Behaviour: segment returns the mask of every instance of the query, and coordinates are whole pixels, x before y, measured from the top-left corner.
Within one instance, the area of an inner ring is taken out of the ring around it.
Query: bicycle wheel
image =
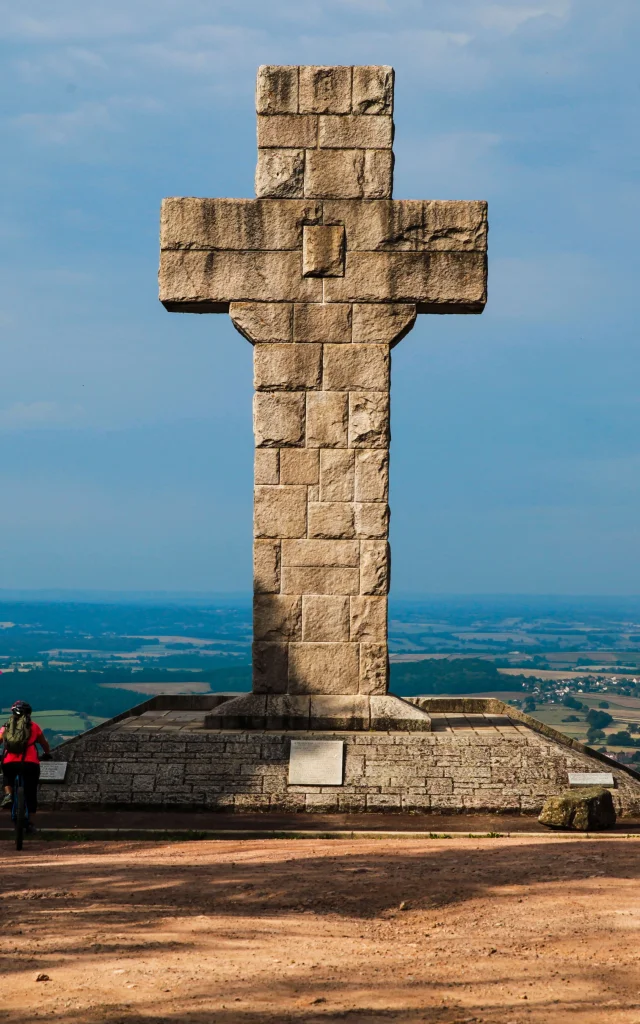
[[[26,813],[25,791],[21,778],[16,783],[15,805],[16,807],[15,828],[16,836],[16,848],[18,851],[22,850],[24,834]]]

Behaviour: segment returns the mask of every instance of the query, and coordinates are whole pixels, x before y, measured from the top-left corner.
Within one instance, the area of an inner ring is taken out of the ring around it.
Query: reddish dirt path
[[[492,839],[230,841],[159,844],[33,842],[21,856],[3,843],[0,1022],[27,1024],[44,1019],[59,1024],[284,1024],[360,1024],[432,1022],[640,1024],[640,839],[522,836]],[[49,975],[50,981],[34,982],[38,972]]]

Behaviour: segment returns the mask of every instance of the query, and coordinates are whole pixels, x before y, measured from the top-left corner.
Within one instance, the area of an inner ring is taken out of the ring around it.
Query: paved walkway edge
[[[387,831],[341,830],[316,831],[312,830],[225,830],[104,828],[70,829],[43,828],[39,830],[35,839],[79,842],[90,841],[115,841],[130,840],[149,841],[244,840],[291,839],[302,840],[348,840],[417,839],[430,840],[467,838],[471,839],[488,838],[549,837],[561,839],[640,839],[640,833],[610,833],[602,832],[582,833],[570,831],[474,832],[449,830],[445,832],[425,831]],[[0,829],[0,840],[13,840],[14,829]]]

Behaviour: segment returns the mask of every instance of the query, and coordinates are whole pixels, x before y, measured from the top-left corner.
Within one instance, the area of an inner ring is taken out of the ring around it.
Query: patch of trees
[[[3,673],[2,678],[2,704],[7,708],[16,699],[27,700],[36,711],[63,708],[85,714],[110,718],[147,699],[144,695],[124,690],[105,688],[104,683],[148,682],[161,684],[181,681],[176,673],[154,669],[130,670],[117,668],[99,672],[93,671],[79,672],[53,668],[44,668],[17,673]],[[234,667],[216,668],[189,673],[188,681],[208,683],[214,692],[251,690],[251,668],[248,664]]]
[[[488,691],[502,692],[520,688],[526,677],[502,675],[491,661],[473,658],[449,658],[445,659],[427,659],[417,662],[391,663],[391,691],[401,696],[410,696],[447,694],[451,695],[480,693]]]
[[[588,707],[576,699],[572,694],[568,694],[564,697],[562,702],[564,706],[573,710],[586,710]]]
[[[586,719],[592,729],[603,730],[613,722],[613,718],[612,715],[605,711],[592,708],[587,714]]]

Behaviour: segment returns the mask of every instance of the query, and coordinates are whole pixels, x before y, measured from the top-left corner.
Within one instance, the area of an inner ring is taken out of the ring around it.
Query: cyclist
[[[47,759],[50,755],[50,746],[39,725],[31,720],[32,708],[26,701],[16,701],[11,708],[11,718],[0,730],[0,737],[3,741],[3,751],[2,766],[5,797],[0,804],[0,808],[11,809],[13,798],[13,786],[16,775],[20,774],[24,780],[25,800],[30,818],[37,812],[37,789],[40,772],[40,765],[36,744],[40,745]],[[26,828],[29,833],[35,831],[30,820]]]

